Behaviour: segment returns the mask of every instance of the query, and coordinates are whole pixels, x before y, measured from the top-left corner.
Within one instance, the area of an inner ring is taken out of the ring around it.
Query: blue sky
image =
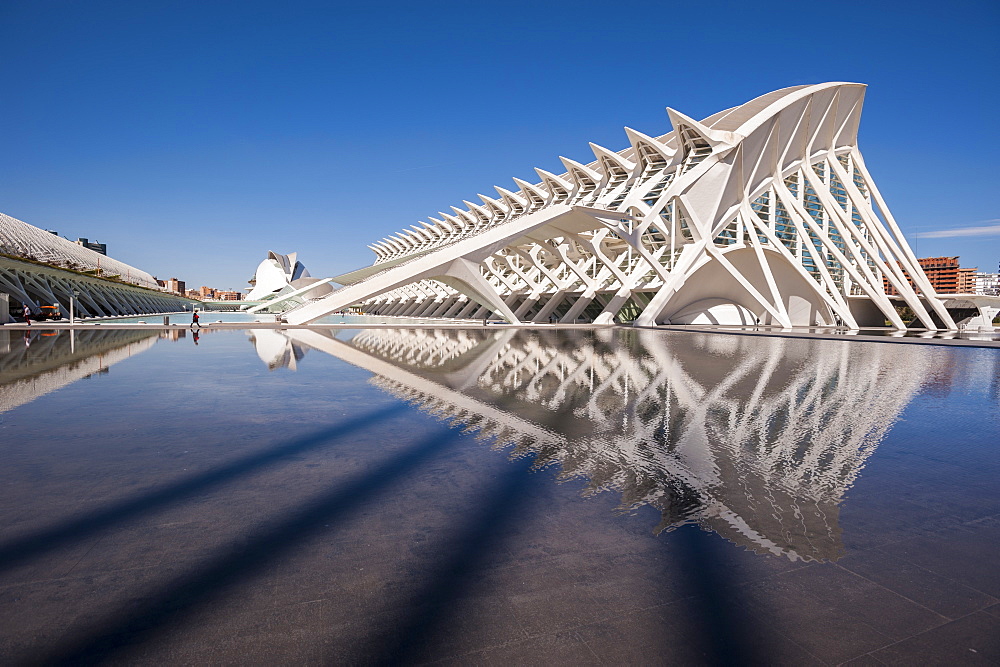
[[[623,125],[654,135],[670,130],[664,106],[700,118],[783,86],[839,80],[869,84],[858,143],[890,207],[920,255],[961,255],[963,265],[995,270],[1000,257],[1000,207],[997,169],[1000,50],[1000,4],[993,2],[726,3],[722,2],[298,2],[68,2],[0,0],[2,103],[0,107],[0,211],[40,227],[107,242],[110,255],[158,275],[223,288],[242,288],[267,251],[296,252],[315,276],[333,275],[372,263],[366,244],[497,186],[512,188],[511,176],[532,179],[534,166],[559,172],[558,155],[589,162],[588,140],[616,150],[627,146]]]

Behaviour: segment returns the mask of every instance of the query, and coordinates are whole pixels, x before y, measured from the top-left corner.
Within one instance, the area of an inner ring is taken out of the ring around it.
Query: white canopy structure
[[[60,267],[107,276],[117,276],[123,281],[151,289],[157,289],[158,285],[154,277],[148,273],[17,219],[0,212],[0,252],[10,255],[39,261]]]
[[[926,329],[956,328],[923,272],[873,181],[857,145],[857,132],[865,91],[863,83],[825,83],[784,88],[698,121],[670,108],[666,109],[674,130],[656,138],[626,127],[629,146],[617,152],[592,144],[595,160],[586,165],[561,157],[566,172],[558,175],[538,169],[539,183],[515,179],[516,191],[497,187],[497,197],[480,196],[482,204],[467,202],[369,246],[377,255],[374,265],[336,278],[346,286],[318,301],[307,302],[284,314],[290,324],[304,324],[356,303],[382,315],[453,317],[501,316],[509,321],[633,321],[641,326],[669,323],[767,324],[787,327],[826,325],[907,327],[895,306],[905,304]]]
[[[312,277],[302,262],[298,261],[296,252],[285,255],[269,251],[267,256],[258,266],[252,279],[248,282],[254,287],[247,295],[246,300],[265,302],[250,308],[248,312],[256,312],[283,304],[299,305],[311,299],[316,299],[332,293],[332,289],[329,285],[332,279],[319,279]]]
[[[0,291],[37,314],[41,305],[59,304],[65,316],[73,304],[77,317],[102,317],[171,312],[183,309],[193,301],[162,291],[153,276],[146,272],[14,218],[0,213]]]

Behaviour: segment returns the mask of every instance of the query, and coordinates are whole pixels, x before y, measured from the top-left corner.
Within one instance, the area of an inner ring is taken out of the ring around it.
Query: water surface
[[[380,330],[126,331],[0,331],[0,439],[5,461],[0,488],[0,654],[7,662],[100,660],[194,662],[417,662],[441,659],[483,662],[716,662],[835,663],[866,655],[888,662],[933,656],[962,661],[996,652],[998,504],[996,490],[1000,355],[995,350],[616,329],[544,331],[508,329]]]

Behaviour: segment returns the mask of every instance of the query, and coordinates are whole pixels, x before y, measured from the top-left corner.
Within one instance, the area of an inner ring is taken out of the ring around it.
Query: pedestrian
[[[193,328],[197,325],[200,329],[199,315],[198,311],[194,309],[193,313],[191,327]]]
[[[23,304],[23,316],[26,324],[30,326],[31,325],[30,318],[31,312],[29,307],[27,304]]]

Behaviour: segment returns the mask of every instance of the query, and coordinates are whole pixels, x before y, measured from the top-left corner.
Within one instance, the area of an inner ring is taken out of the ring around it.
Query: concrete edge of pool
[[[886,336],[835,330],[827,332],[808,330],[772,330],[765,327],[746,328],[688,325],[680,326],[634,327],[630,325],[617,325],[524,323],[514,324],[491,322],[487,326],[465,322],[375,322],[353,323],[318,323],[302,325],[293,325],[277,322],[206,322],[199,327],[203,330],[296,329],[369,329],[392,328],[415,329],[515,329],[538,330],[567,329],[613,329],[751,336],[887,343],[894,343],[991,348],[1000,348],[1000,339],[980,340],[965,338],[940,338],[915,335],[898,336],[890,335],[894,330],[885,329]],[[97,327],[108,329],[173,330],[192,328],[189,322],[165,324],[160,323],[102,322],[87,321],[73,324],[66,322],[14,323],[0,324],[0,331],[59,330],[91,330]],[[978,335],[997,335],[997,332],[984,332]],[[927,332],[933,335],[940,335],[951,332]],[[977,332],[961,332],[967,335],[977,335]]]

